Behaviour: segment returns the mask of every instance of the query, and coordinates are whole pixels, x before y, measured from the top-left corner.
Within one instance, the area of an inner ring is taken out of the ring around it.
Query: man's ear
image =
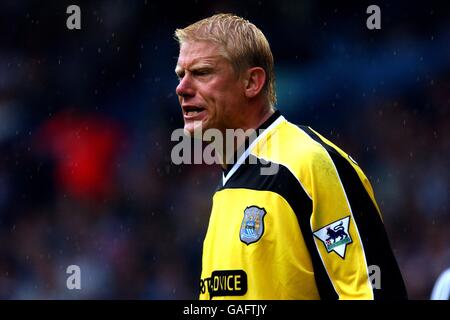
[[[266,79],[266,74],[263,68],[259,67],[252,67],[247,70],[245,74],[244,82],[245,88],[245,94],[248,98],[252,98],[256,96],[260,93],[264,86]]]

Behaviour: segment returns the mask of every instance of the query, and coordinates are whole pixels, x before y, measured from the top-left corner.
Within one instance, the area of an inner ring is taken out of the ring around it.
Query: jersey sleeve
[[[359,299],[406,298],[406,291],[398,266],[392,251],[370,183],[360,168],[348,155],[308,127],[308,133],[319,145],[309,154],[306,164],[305,185],[312,200],[312,211],[310,219],[311,235],[314,239],[314,250],[319,254],[321,266],[316,266],[326,270],[321,275],[329,279],[321,279],[318,283],[328,283],[328,287],[323,285],[321,295],[328,296],[334,296],[340,299]],[[334,291],[330,293],[323,290]]]

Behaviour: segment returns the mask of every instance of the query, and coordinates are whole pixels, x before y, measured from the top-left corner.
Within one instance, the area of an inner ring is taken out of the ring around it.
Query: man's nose
[[[193,87],[192,82],[189,76],[187,75],[185,75],[180,81],[177,87],[176,88],[176,94],[179,96],[184,97],[189,96],[193,96],[195,95],[195,91]]]

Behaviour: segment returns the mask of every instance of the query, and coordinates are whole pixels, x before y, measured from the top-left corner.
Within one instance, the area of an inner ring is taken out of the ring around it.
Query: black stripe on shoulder
[[[354,169],[350,162],[331,146],[326,143],[308,127],[300,126],[310,137],[319,143],[326,149],[335,165],[349,201],[355,222],[358,228],[364,249],[368,266],[378,266],[380,271],[381,279],[381,289],[374,288],[374,299],[407,299],[407,294],[405,285],[396,260],[391,248],[385,228],[383,223],[374,204],[357,173]]]
[[[337,300],[338,296],[327,274],[315,245],[310,225],[310,219],[312,212],[312,201],[306,193],[300,183],[287,167],[279,164],[276,174],[270,175],[261,175],[261,168],[267,167],[275,165],[269,161],[266,166],[261,163],[261,160],[250,154],[248,161],[240,166],[224,187],[219,188],[219,190],[230,188],[243,188],[255,190],[260,190],[271,191],[278,194],[287,201],[295,213],[306,245],[310,254],[311,259],[313,266],[316,283],[321,299],[328,300]]]

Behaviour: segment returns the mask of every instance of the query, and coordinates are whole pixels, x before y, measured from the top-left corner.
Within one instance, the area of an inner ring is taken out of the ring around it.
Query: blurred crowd
[[[71,31],[66,28],[68,2],[4,1],[0,6],[0,299],[197,299],[202,243],[208,222],[212,196],[221,176],[221,167],[202,165],[174,165],[170,160],[172,130],[182,127],[182,118],[175,93],[176,79],[174,71],[178,50],[173,34],[175,29],[217,12],[232,12],[250,19],[267,35],[275,57],[279,109],[292,122],[312,126],[355,158],[371,180],[387,230],[411,299],[429,299],[433,285],[440,273],[450,266],[450,214],[449,209],[450,173],[450,8],[432,3],[403,6],[399,4],[381,5],[382,29],[371,31],[364,26],[367,16],[364,5],[339,5],[313,1],[251,1],[243,3],[220,1],[188,1],[175,5],[154,1],[93,1],[81,5],[82,30]],[[81,270],[81,290],[67,290],[68,265],[79,265]]]

